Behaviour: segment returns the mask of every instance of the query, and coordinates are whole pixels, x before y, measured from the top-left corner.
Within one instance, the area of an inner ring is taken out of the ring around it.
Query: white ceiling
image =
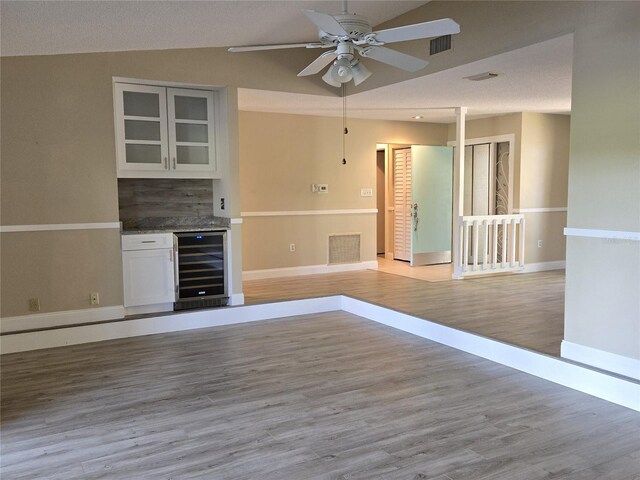
[[[44,1],[2,0],[0,4],[0,53],[5,56],[160,49],[233,46],[237,45],[317,41],[317,28],[300,13],[304,8],[332,14],[341,14],[343,0],[206,0],[202,1],[182,0],[126,0],[70,1],[64,0]],[[410,0],[349,0],[348,5],[350,13],[357,13],[367,16],[376,25],[429,2]]]
[[[318,30],[300,13],[304,8],[336,14],[342,11],[342,0],[307,1],[291,0],[216,0],[194,1],[188,0],[68,1],[64,0],[46,1],[0,0],[0,51],[3,56],[201,47],[294,42],[315,40]],[[425,116],[421,121],[452,122],[454,118],[452,106],[467,105],[471,118],[512,112],[529,111],[551,113],[570,113],[572,36],[565,36],[476,62],[348,97],[348,110],[351,117],[410,121],[415,114]],[[334,116],[341,115],[342,102],[340,98],[242,89],[239,95],[240,108],[244,110]],[[365,15],[376,25],[426,3],[422,1],[388,0],[349,0],[349,11]],[[499,72],[499,77],[478,83],[463,79],[468,76],[487,71]]]
[[[566,35],[561,37],[440,72],[349,96],[347,102],[349,117],[411,121],[413,116],[419,115],[424,117],[421,121],[449,123],[455,121],[454,106],[467,106],[469,118],[525,111],[544,113],[570,113],[573,35]],[[242,89],[239,93],[240,110],[334,116],[340,116],[342,112],[342,98]],[[499,77],[475,82],[463,78],[487,71],[499,73]]]

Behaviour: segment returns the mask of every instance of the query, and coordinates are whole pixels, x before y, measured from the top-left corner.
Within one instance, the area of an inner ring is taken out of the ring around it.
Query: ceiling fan
[[[317,74],[330,64],[332,64],[322,78],[327,83],[335,87],[339,87],[353,80],[356,86],[366,80],[372,73],[355,57],[356,53],[361,57],[375,60],[409,72],[414,72],[426,67],[428,61],[384,47],[386,44],[460,33],[460,27],[456,22],[449,18],[392,28],[373,32],[368,18],[358,15],[348,14],[345,0],[342,14],[334,16],[310,10],[302,11],[319,29],[319,42],[242,46],[229,48],[229,52],[240,52],[305,47],[306,48],[335,48],[323,53],[315,60],[298,74],[299,77]]]

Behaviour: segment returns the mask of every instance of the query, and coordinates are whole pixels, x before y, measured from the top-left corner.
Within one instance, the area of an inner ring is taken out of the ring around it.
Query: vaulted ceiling
[[[32,55],[133,50],[147,50],[313,41],[317,38],[317,29],[300,13],[304,8],[338,15],[344,6],[341,0],[307,1],[255,1],[251,0],[221,1],[170,0],[166,1],[104,1],[3,1],[0,5],[0,45],[3,56]],[[454,67],[350,95],[348,101],[350,117],[407,120],[418,115],[425,121],[452,122],[454,117],[451,107],[462,105],[469,107],[470,118],[520,111],[570,113],[572,36],[566,35]],[[246,110],[339,116],[343,104],[337,96],[331,97],[256,90],[241,89],[239,96],[240,108]],[[374,26],[424,5],[426,1],[385,0],[348,1],[349,11],[369,17]],[[498,77],[479,82],[468,81],[465,77],[488,71],[499,73]]]

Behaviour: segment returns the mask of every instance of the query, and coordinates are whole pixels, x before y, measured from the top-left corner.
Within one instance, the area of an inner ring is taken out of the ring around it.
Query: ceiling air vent
[[[430,55],[434,55],[441,52],[446,51],[451,49],[451,45],[452,39],[451,35],[445,35],[430,40]]]

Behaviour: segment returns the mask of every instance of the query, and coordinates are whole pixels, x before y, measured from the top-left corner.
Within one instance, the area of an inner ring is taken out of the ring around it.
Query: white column
[[[456,144],[454,166],[453,205],[453,255],[454,269],[452,279],[462,279],[462,259],[460,255],[462,239],[460,233],[461,216],[463,216],[464,196],[464,162],[465,140],[465,120],[467,107],[456,107]]]

